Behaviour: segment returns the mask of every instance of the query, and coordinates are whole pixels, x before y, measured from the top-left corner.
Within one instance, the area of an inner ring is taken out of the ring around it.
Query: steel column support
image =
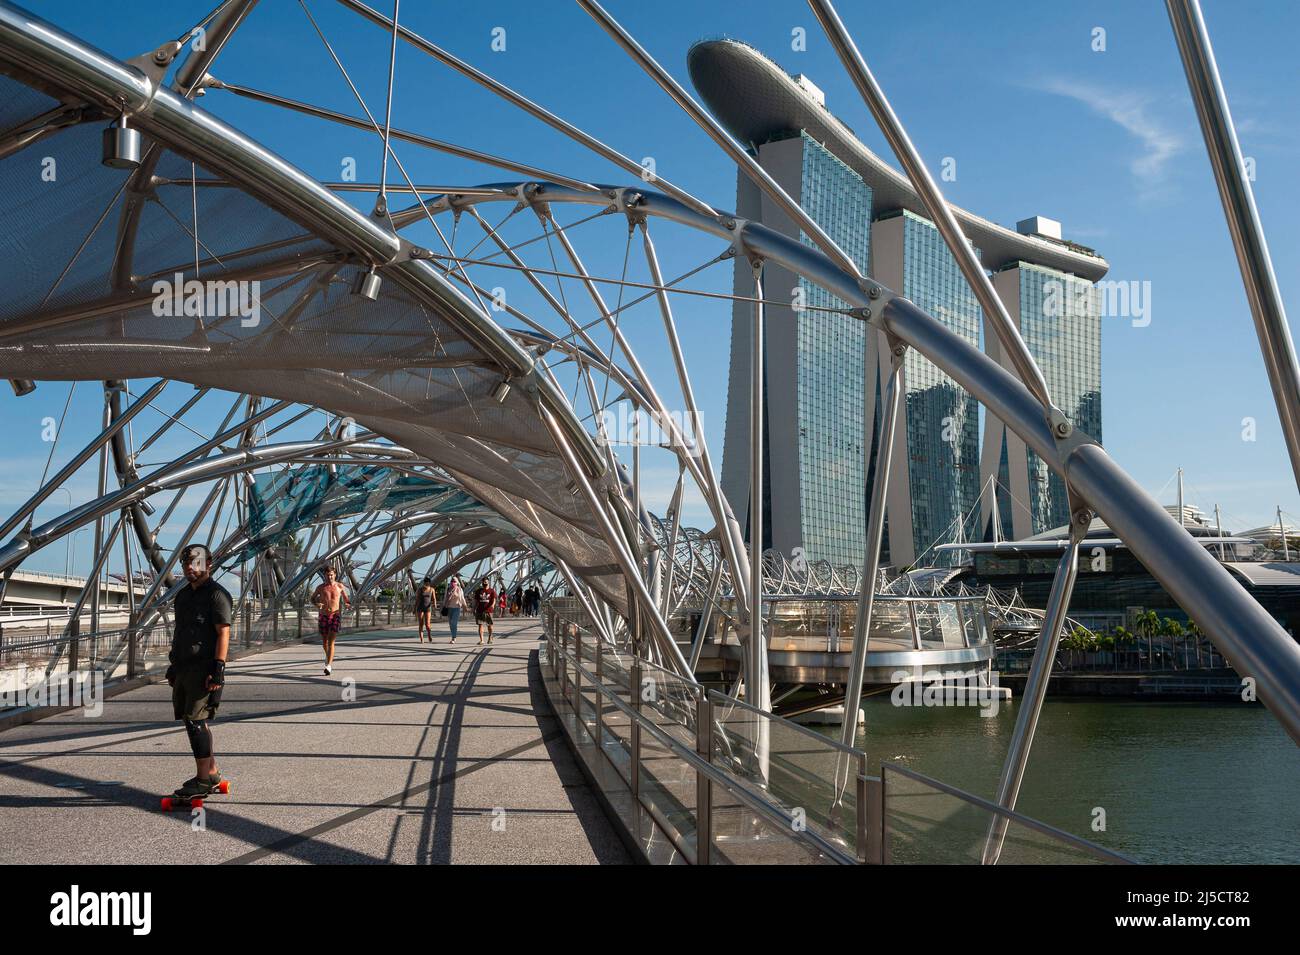
[[[639,611],[654,606],[635,559],[628,551],[621,537],[604,508],[557,420],[548,409],[539,406],[538,410],[566,464],[597,519],[633,592],[629,595],[630,615],[635,617]],[[680,674],[688,679],[693,679],[686,662],[662,618],[648,609],[644,616],[649,617],[656,637],[666,658]]]
[[[1086,534],[1093,515],[1087,508],[1080,508],[1072,514],[1069,543],[1058,564],[1044,615],[1043,623],[1018,711],[1015,727],[999,782],[996,800],[999,805],[1009,810],[1014,810],[1041,711],[1078,569],[1078,548]],[[996,864],[1001,852],[1008,824],[1006,817],[998,816],[991,821],[982,861],[987,865]]]
[[[1219,192],[1285,438],[1295,479],[1300,487],[1300,370],[1282,299],[1227,100],[1208,33],[1198,0],[1166,0],[1167,9]]]
[[[891,348],[893,366],[886,390],[877,447],[877,462],[874,483],[871,490],[870,508],[863,561],[863,575],[858,597],[849,678],[845,696],[841,740],[845,746],[854,746],[870,633],[870,625],[880,560],[888,485],[891,477],[893,450],[901,400],[903,359],[907,347],[900,344],[894,345],[881,335],[882,341]],[[864,340],[864,433],[873,427],[867,409],[871,366],[874,358],[872,350]],[[837,760],[836,797],[838,803],[847,788],[850,766],[842,753]],[[869,326],[863,326],[866,336],[879,333]],[[864,443],[864,454],[871,445]]]
[[[713,836],[712,779],[702,770],[696,769],[696,865],[707,865],[711,863]],[[713,718],[713,705],[705,688],[700,686],[696,712],[696,752],[705,762],[712,763]]]
[[[765,378],[763,282],[761,263],[755,262],[753,268],[754,295],[755,299],[752,325],[750,415],[751,484],[749,526],[750,548],[749,638],[746,662],[746,695],[750,705],[763,710],[770,710],[770,686],[768,676],[768,649],[763,627],[763,542],[764,534],[763,509],[764,487],[764,382]]]
[[[1049,413],[1053,406],[1046,382],[1003,303],[996,293],[978,258],[900,121],[829,0],[808,0],[810,6],[926,208],[997,334],[1020,378]]]

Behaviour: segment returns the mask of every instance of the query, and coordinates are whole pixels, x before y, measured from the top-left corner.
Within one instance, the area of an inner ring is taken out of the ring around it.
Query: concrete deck
[[[435,645],[417,643],[413,629],[345,635],[338,642],[333,677],[325,677],[320,646],[299,644],[232,662],[219,715],[212,725],[219,765],[234,791],[209,800],[201,821],[186,812],[162,813],[158,799],[194,773],[192,758],[181,726],[171,719],[170,687],[159,683],[110,698],[98,719],[72,712],[0,733],[0,862],[9,863],[625,863],[631,861],[576,765],[545,700],[535,660],[540,628],[534,620],[502,622],[495,646],[477,647],[472,622],[453,646],[441,625]],[[344,699],[348,679],[355,680],[354,699]]]

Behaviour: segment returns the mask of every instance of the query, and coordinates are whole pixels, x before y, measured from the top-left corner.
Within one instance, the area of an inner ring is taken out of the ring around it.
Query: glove
[[[209,705],[214,708],[220,703],[224,681],[225,661],[214,660],[209,673],[208,680]]]
[[[169,665],[165,673],[165,680],[170,685],[174,685],[176,672],[176,669],[174,665]]]

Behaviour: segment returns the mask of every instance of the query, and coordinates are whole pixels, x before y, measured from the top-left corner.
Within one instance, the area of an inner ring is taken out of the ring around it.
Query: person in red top
[[[483,629],[486,622],[488,637],[488,643],[492,644],[493,634],[493,616],[498,596],[491,586],[488,578],[484,577],[473,595],[473,607],[479,635],[479,645],[483,645]]]

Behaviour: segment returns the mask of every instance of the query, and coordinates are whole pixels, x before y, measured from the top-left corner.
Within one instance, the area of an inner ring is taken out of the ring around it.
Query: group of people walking
[[[541,596],[538,588],[517,586],[509,598],[503,586],[500,590],[494,587],[490,578],[484,577],[473,592],[467,596],[459,577],[453,576],[439,599],[438,589],[431,578],[425,577],[415,595],[415,608],[418,624],[419,640],[433,642],[433,607],[439,606],[448,623],[451,644],[456,642],[462,611],[472,610],[477,627],[479,645],[483,645],[485,628],[488,645],[493,642],[493,621],[508,614],[512,616],[534,616],[539,612]]]
[[[173,601],[175,627],[165,679],[171,687],[174,717],[183,723],[197,771],[176,790],[173,797],[192,799],[218,791],[224,782],[214,753],[210,724],[220,705],[234,613],[232,595],[211,578],[211,554],[204,544],[191,544],[182,551],[181,563],[188,586],[179,589]],[[458,576],[451,578],[441,595],[431,578],[425,577],[415,596],[420,641],[433,642],[433,607],[438,606],[448,622],[452,644],[456,641],[462,611],[473,610],[480,645],[493,642],[493,622],[506,614],[534,616],[540,612],[541,593],[535,586],[516,586],[509,595],[485,576],[468,596]],[[330,675],[343,612],[351,607],[350,596],[333,567],[325,566],[311,600],[318,613],[318,628],[325,657],[324,674]]]

